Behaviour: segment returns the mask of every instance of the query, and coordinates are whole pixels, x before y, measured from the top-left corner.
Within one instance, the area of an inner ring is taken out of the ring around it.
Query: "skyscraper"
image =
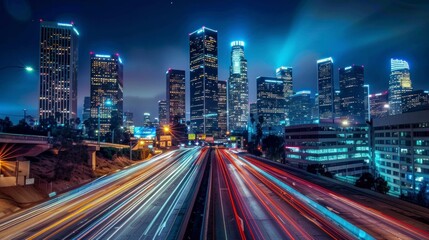
[[[364,100],[365,116],[365,120],[370,120],[370,109],[369,94],[370,88],[369,90],[369,86],[370,85],[366,84],[364,86]]]
[[[168,112],[167,101],[165,100],[161,100],[159,101],[158,102],[158,113],[159,125],[162,126],[167,125],[169,124],[168,119]],[[150,115],[149,113],[149,117],[150,119]],[[146,123],[146,119],[145,117],[145,121]]]
[[[220,136],[225,136],[227,131],[227,82],[222,80],[218,80],[218,125],[220,133]]]
[[[334,115],[335,119],[337,119],[341,118],[342,114],[341,107],[341,101],[340,90],[335,90],[334,93]]]
[[[369,95],[370,114],[370,118],[373,119],[387,116],[389,111],[388,96],[388,91],[384,91],[384,92],[372,94]]]
[[[412,85],[410,77],[410,70],[408,62],[403,60],[395,59],[391,59],[391,70],[389,84],[389,115],[394,115],[402,113],[401,101],[401,97],[404,93],[412,91]]]
[[[90,96],[85,96],[84,99],[84,101],[82,115],[82,122],[86,121],[86,120],[90,119],[91,115],[91,100]]]
[[[276,77],[283,80],[284,82],[284,91],[285,105],[286,111],[285,109],[285,114],[286,126],[289,121],[288,119],[290,118],[289,115],[290,101],[293,94],[293,82],[292,67],[283,67],[283,66],[276,69]]]
[[[311,124],[312,122],[312,112],[314,100],[311,97],[311,92],[309,91],[300,91],[295,94],[291,96],[289,107],[289,111],[290,125]]]
[[[40,69],[39,73],[40,78],[39,101],[39,119],[42,120],[53,116],[59,124],[63,124],[70,123],[70,120],[77,118],[77,84],[78,40],[79,33],[73,24],[64,23],[46,22],[42,21],[40,27],[40,46],[39,50],[40,58]]]
[[[191,131],[194,133],[214,134],[218,129],[217,121],[218,117],[217,83],[218,79],[218,60],[217,37],[217,31],[206,27],[203,27],[189,34],[190,42],[190,103]]]
[[[285,123],[285,109],[284,86],[284,81],[277,78],[263,77],[258,77],[256,81],[257,81],[257,101],[258,117],[262,117],[264,121],[262,127],[264,135],[273,134],[282,136]]]
[[[247,129],[249,110],[248,84],[247,69],[247,61],[244,55],[244,41],[233,41],[231,44],[231,59],[230,74],[228,82],[228,130],[232,132],[242,132]]]
[[[90,55],[90,85],[91,107],[91,118],[96,119],[98,118],[98,110],[100,115],[100,135],[103,136],[108,132],[110,132],[110,128],[112,121],[116,121],[122,126],[123,108],[123,68],[122,61],[118,54],[104,55],[91,52]],[[112,117],[116,117],[119,119],[112,119]]]
[[[167,98],[166,97],[167,109],[167,115],[168,123],[172,124],[176,122],[179,123],[185,123],[185,80],[185,70],[177,70],[169,68],[166,73],[166,84],[167,88],[166,92]]]
[[[414,90],[416,91],[411,91],[403,94],[402,97],[402,113],[418,111],[427,110],[429,110],[429,91],[419,90]]]
[[[134,133],[134,125],[133,116],[133,112],[127,112],[129,111],[125,112],[124,111],[124,116],[123,123],[125,124],[123,124],[126,129],[126,131],[130,133]]]
[[[365,123],[365,119],[366,115],[365,110],[364,78],[364,66],[359,66],[354,65],[339,69],[340,96],[341,101],[341,105],[342,119],[346,119],[355,124]]]
[[[332,122],[334,115],[334,79],[333,64],[333,60],[331,57],[323,59],[317,61],[318,73],[318,86],[319,116],[320,122]]]

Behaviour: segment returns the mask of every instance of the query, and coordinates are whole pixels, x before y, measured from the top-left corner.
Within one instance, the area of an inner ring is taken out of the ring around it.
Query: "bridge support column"
[[[95,145],[89,145],[87,146],[88,156],[88,163],[91,167],[93,171],[96,169],[96,152],[100,150],[99,146]]]

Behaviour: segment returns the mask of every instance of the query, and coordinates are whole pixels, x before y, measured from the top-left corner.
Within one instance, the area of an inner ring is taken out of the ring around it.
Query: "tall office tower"
[[[218,126],[217,122],[218,116],[217,86],[218,76],[218,59],[217,36],[217,31],[206,27],[201,28],[189,34],[190,44],[190,109],[191,131],[194,133],[202,133],[210,135],[216,133]]]
[[[318,73],[318,84],[319,118],[320,122],[332,122],[334,117],[334,77],[333,64],[333,60],[331,57],[323,59],[317,61]]]
[[[158,113],[159,125],[162,126],[169,124],[168,115],[168,105],[166,100],[161,100],[159,101],[158,102]],[[144,113],[145,117],[144,121],[145,121],[146,124],[146,113]],[[149,123],[150,121],[150,113],[149,115]]]
[[[312,122],[315,123],[319,123],[319,100],[318,93],[316,93],[314,99],[313,98],[314,102],[312,112]]]
[[[123,126],[129,131],[134,127],[133,114],[133,112],[130,112],[126,111],[125,113],[124,111],[124,115],[123,122],[124,122]]]
[[[164,100],[162,100],[158,102],[159,104],[159,114],[160,118],[162,113],[163,117],[164,123],[165,123],[167,119],[166,118],[166,101]],[[145,125],[151,124],[151,114],[147,112],[144,112],[143,115],[143,121]]]
[[[306,124],[311,124],[312,122],[312,112],[314,100],[311,97],[311,91],[300,91],[295,94],[291,96],[290,103],[289,113],[290,123],[291,126],[295,125]]]
[[[84,100],[82,115],[82,123],[87,120],[90,119],[91,115],[91,100],[90,96],[86,96],[85,95]]]
[[[218,80],[218,121],[219,135],[223,137],[224,136],[226,135],[227,129],[227,82],[222,80]]]
[[[258,121],[258,112],[257,103],[255,102],[256,103],[251,103],[249,104],[250,108],[249,106],[250,111],[249,118],[249,122],[251,121],[250,116],[251,115],[253,115],[253,117],[255,121],[256,124]]]
[[[335,90],[334,93],[334,112],[335,119],[337,119],[341,118],[342,114],[341,109],[341,101],[340,90]]]
[[[429,110],[429,91],[420,90],[417,90],[409,92],[403,94],[402,97],[402,113],[420,111],[425,110]]]
[[[412,91],[412,85],[410,77],[410,70],[408,62],[402,60],[396,59],[391,59],[391,70],[389,84],[389,115],[394,115],[402,113],[401,101],[401,97],[404,93]]]
[[[369,95],[370,114],[370,118],[373,119],[387,116],[389,112],[388,95],[388,90],[383,92]]]
[[[364,82],[364,66],[356,66],[354,65],[339,69],[340,96],[341,101],[341,105],[342,119],[347,119],[350,123],[357,124],[365,123],[365,105]]]
[[[123,114],[123,68],[122,61],[118,54],[106,55],[96,54],[92,52],[90,54],[90,84],[91,106],[91,118],[95,119],[100,118],[100,135],[103,136],[110,131],[112,121],[118,121],[122,126],[123,120],[122,121]],[[112,117],[116,117],[121,119],[112,119]]]
[[[364,86],[364,100],[365,116],[365,120],[370,120],[370,109],[369,94],[370,88],[369,90],[369,86],[370,85],[366,84]]]
[[[166,87],[167,87],[166,91],[167,99],[166,97],[167,107],[167,118],[169,124],[178,123],[185,123],[185,90],[186,92],[185,85],[185,70],[177,70],[169,68],[166,73]]]
[[[281,136],[283,135],[284,128],[285,122],[285,109],[284,86],[284,81],[277,78],[263,77],[258,77],[256,81],[257,81],[257,101],[258,117],[262,116],[264,122],[263,123],[262,128],[264,135],[273,134]]]
[[[228,82],[228,130],[235,133],[239,132],[240,133],[246,130],[248,122],[249,109],[248,88],[247,65],[247,61],[244,55],[244,41],[233,41],[231,44],[231,59],[230,74]]]
[[[78,39],[79,33],[73,24],[64,23],[44,22],[42,21],[40,27],[40,46],[39,50],[40,56],[40,69],[39,74],[40,78],[39,101],[39,121],[53,116],[59,124],[71,123],[69,120],[77,118],[77,85],[78,51]]]
[[[285,108],[286,106],[285,115],[286,125],[288,125],[289,120],[290,97],[291,98],[294,93],[293,90],[293,82],[292,67],[283,67],[283,66],[276,69],[276,77],[283,80],[284,82],[284,88]]]

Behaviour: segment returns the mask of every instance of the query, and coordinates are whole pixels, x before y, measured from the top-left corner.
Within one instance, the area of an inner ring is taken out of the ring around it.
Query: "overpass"
[[[28,178],[30,174],[30,161],[23,161],[23,157],[36,156],[52,147],[49,141],[49,138],[45,136],[25,135],[18,134],[0,133],[0,187],[9,186],[34,184],[34,179]]]

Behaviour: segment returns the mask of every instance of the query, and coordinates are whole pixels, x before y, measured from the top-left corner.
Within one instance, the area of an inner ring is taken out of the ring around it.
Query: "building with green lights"
[[[388,194],[396,196],[415,197],[423,187],[429,183],[429,110],[414,112],[374,119],[373,125],[374,129],[374,136],[375,174],[385,179],[391,188]]]
[[[365,125],[350,125],[346,126],[330,123],[322,123],[318,124],[308,124],[285,127],[285,161],[294,166],[305,169],[309,164],[324,164],[328,171],[337,176],[359,176],[364,172],[369,171],[369,154],[368,127]]]

